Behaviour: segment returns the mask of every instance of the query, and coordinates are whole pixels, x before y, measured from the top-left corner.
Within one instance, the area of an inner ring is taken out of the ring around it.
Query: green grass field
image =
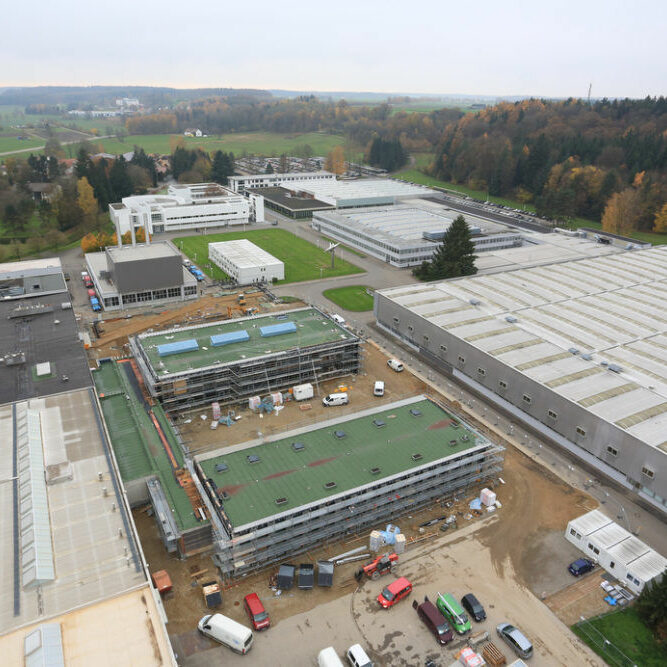
[[[147,153],[171,154],[171,145],[173,140],[182,138],[187,149],[199,148],[208,151],[222,150],[240,156],[244,153],[275,156],[285,153],[292,154],[296,146],[310,145],[315,155],[325,155],[336,146],[344,143],[344,137],[320,133],[284,134],[268,132],[252,132],[248,133],[230,134],[197,138],[178,135],[127,135],[123,141],[116,139],[100,140],[105,152],[120,153],[131,150],[134,144],[142,146]]]
[[[323,250],[285,230],[271,229],[233,232],[176,238],[173,242],[178,247],[209,276],[215,280],[224,280],[226,276],[219,268],[212,263],[208,267],[208,243],[241,239],[247,239],[285,263],[285,279],[277,283],[284,284],[359,273],[364,271],[346,261],[336,257],[335,267],[331,270],[330,254]]]
[[[356,285],[329,289],[323,292],[324,296],[345,310],[355,312],[363,312],[372,310],[374,301],[373,296],[368,294],[369,287],[362,285]]]
[[[572,626],[573,632],[579,637],[610,665],[632,664],[644,667],[660,667],[667,664],[667,646],[657,643],[649,630],[642,622],[633,608],[629,608],[621,611],[610,613]],[[633,662],[624,661],[620,654],[604,642],[604,637],[608,640]]]
[[[32,137],[20,141],[17,137],[23,131],[17,130],[16,134],[12,136],[0,136],[0,153],[20,151],[40,146],[44,146],[45,140]]]

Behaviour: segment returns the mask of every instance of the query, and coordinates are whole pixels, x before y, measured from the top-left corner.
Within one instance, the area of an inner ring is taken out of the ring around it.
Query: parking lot
[[[504,621],[518,626],[532,642],[535,652],[532,663],[539,665],[598,665],[602,664],[546,606],[517,581],[511,563],[507,562],[501,571],[494,567],[490,552],[475,536],[503,519],[496,515],[482,523],[472,524],[447,538],[424,543],[406,553],[396,571],[397,575],[408,577],[414,586],[412,595],[388,610],[382,610],[374,599],[390,579],[367,581],[355,591],[311,610],[293,616],[255,637],[255,643],[250,655],[243,657],[196,635],[197,631],[172,639],[181,664],[191,666],[215,664],[222,660],[228,665],[254,664],[284,666],[315,665],[318,651],[327,646],[333,646],[340,656],[352,644],[361,642],[376,665],[420,665],[430,658],[443,667],[452,664],[466,639],[456,638],[445,647],[440,647],[419,620],[412,606],[412,600],[423,601],[425,594],[434,602],[438,592],[450,592],[458,598],[471,591],[475,593],[487,610],[487,621],[473,624],[473,632],[488,631],[491,639],[510,662],[514,657],[509,648],[496,637],[495,626]],[[186,655],[195,645],[199,652]],[[294,591],[292,595],[309,595],[301,591]]]

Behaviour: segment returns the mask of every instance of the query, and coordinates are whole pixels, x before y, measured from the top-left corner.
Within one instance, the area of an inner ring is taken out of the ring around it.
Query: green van
[[[448,593],[444,594],[438,593],[436,605],[439,610],[451,623],[456,632],[462,635],[471,631],[471,623],[461,606],[453,596]]]

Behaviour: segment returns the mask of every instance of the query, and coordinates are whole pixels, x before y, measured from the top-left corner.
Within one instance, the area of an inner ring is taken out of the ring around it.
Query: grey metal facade
[[[663,512],[667,512],[667,458],[664,452],[633,436],[621,428],[596,416],[593,412],[555,392],[545,385],[532,379],[448,331],[376,292],[375,301],[375,315],[379,325],[426,357],[435,368],[444,373],[468,380],[471,385],[486,389],[491,398],[495,397],[514,406],[519,417],[527,421],[531,418],[573,444],[583,459],[585,454],[590,454],[601,472],[612,478],[621,479],[623,484]],[[652,479],[643,474],[642,469],[648,466],[656,472]],[[608,448],[617,452],[615,456]],[[550,416],[550,410],[557,418]]]
[[[109,270],[112,275],[113,281],[117,289],[121,294],[131,292],[139,292],[176,287],[183,285],[183,273],[181,257],[176,253],[170,256],[129,259],[114,259],[113,253],[107,253]]]

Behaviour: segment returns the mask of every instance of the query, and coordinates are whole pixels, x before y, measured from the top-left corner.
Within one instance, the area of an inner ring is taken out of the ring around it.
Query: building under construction
[[[214,561],[225,575],[240,576],[325,542],[416,510],[437,498],[449,498],[475,484],[492,485],[502,467],[502,447],[492,443],[433,401],[422,395],[321,423],[315,429],[298,429],[278,437],[235,446],[232,451],[219,450],[196,458],[195,471],[206,491],[213,521],[216,551]]]
[[[347,329],[337,324],[323,313],[313,308],[302,308],[271,315],[254,316],[139,335],[130,339],[131,348],[149,393],[160,401],[166,410],[184,410],[215,401],[224,404],[234,403],[252,396],[284,390],[295,384],[320,381],[357,373],[360,365],[360,339]]]

